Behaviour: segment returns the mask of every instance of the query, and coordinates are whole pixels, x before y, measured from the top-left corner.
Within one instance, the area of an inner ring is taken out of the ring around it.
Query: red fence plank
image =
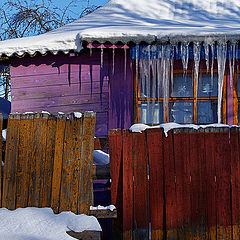
[[[238,128],[231,128],[230,130],[230,134],[231,158],[231,185],[232,189],[231,193],[232,201],[232,229],[233,239],[240,239],[240,231],[239,226],[240,218],[239,214],[240,208],[240,204],[239,200],[240,196],[240,158],[239,153],[240,155],[239,148],[239,132]]]
[[[150,210],[151,232],[151,239],[161,240],[163,239],[164,221],[164,198],[163,191],[164,185],[163,187],[164,182],[163,163],[163,133],[161,129],[148,129],[147,132],[147,143],[149,158],[149,188]]]
[[[145,133],[135,133],[132,135],[133,147],[133,156],[134,178],[134,239],[145,240],[149,239],[149,203],[148,198],[149,200],[148,192],[149,194],[148,175],[148,163],[147,150]],[[141,148],[138,147],[141,146]]]
[[[170,131],[168,133],[168,137],[164,138],[163,144],[164,154],[164,166],[165,192],[165,196],[166,218],[166,229],[167,239],[169,239],[173,240],[178,239],[177,232],[177,219],[176,215],[177,205],[178,204],[176,198],[176,190],[175,177],[176,179],[175,171],[175,167],[173,149],[173,133],[174,132]]]
[[[122,223],[123,215],[123,209],[122,211],[123,205],[123,190],[123,186],[122,159],[122,140],[121,131],[115,130],[110,130],[109,133],[109,139],[110,161],[110,167],[112,183],[111,186],[111,197],[112,203],[116,206],[118,214],[118,218],[113,220],[113,238],[116,239],[121,239],[121,235],[123,228],[123,221]]]
[[[230,140],[229,129],[219,128],[219,132],[215,132],[215,143],[216,141],[215,150],[215,154],[216,188],[216,195],[217,217],[217,239],[224,239],[228,240],[232,239],[231,222],[231,210],[230,187],[230,162],[231,164],[229,153],[230,147],[229,142]]]
[[[123,239],[124,239],[128,240],[133,238],[132,234],[133,226],[133,158],[132,154],[133,142],[132,136],[128,130],[123,130]]]

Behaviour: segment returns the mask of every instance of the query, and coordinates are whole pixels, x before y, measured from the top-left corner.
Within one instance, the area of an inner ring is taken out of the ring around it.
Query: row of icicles
[[[159,97],[162,92],[163,96],[163,110],[164,120],[168,111],[169,92],[170,82],[173,86],[173,68],[174,59],[177,59],[176,55],[178,54],[182,62],[184,72],[188,71],[188,63],[190,58],[194,60],[194,73],[196,88],[196,92],[198,92],[198,84],[200,60],[205,58],[206,64],[207,72],[211,72],[211,78],[213,82],[214,62],[216,58],[217,63],[218,79],[218,103],[217,107],[218,123],[222,123],[221,114],[221,109],[223,90],[223,84],[226,64],[226,60],[228,57],[229,63],[230,85],[233,86],[233,78],[235,67],[235,63],[238,56],[238,43],[228,44],[225,42],[208,44],[206,43],[195,42],[191,45],[190,43],[181,43],[180,47],[168,44],[162,45],[150,45],[144,46],[138,45],[134,47],[135,51],[134,57],[136,64],[136,72],[139,73],[139,82],[138,86],[141,86],[140,92],[148,93],[146,94],[148,105],[148,109],[149,111],[150,97],[150,91],[152,94],[152,119],[153,119],[155,107],[155,99]],[[127,68],[127,51],[128,47],[123,47],[125,63],[124,68],[124,80],[126,80]],[[112,67],[113,66],[112,72],[114,75],[115,63],[115,50],[113,47]],[[103,65],[103,48],[101,48],[101,68]],[[192,56],[190,56],[190,48],[192,51]],[[204,51],[204,57],[201,56]],[[152,86],[152,91],[151,91],[150,86]]]

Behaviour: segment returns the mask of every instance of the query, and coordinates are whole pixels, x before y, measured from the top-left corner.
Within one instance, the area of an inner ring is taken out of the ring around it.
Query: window
[[[157,124],[165,122],[190,123],[201,124],[217,123],[217,117],[218,87],[218,75],[215,71],[211,79],[211,74],[203,70],[199,72],[198,86],[196,86],[195,79],[193,71],[188,71],[185,73],[181,70],[175,70],[173,76],[173,84],[170,84],[169,91],[169,97],[168,112],[164,121],[163,97],[161,93],[160,97],[155,99],[155,110],[153,114],[152,86],[150,86],[150,101],[148,102],[145,88],[141,92],[136,90],[137,122],[149,124]],[[223,110],[222,118],[224,123],[226,122],[226,76],[224,79],[224,86],[222,106]],[[238,89],[238,109],[240,109],[240,76],[239,74]],[[139,85],[136,89],[142,89]],[[240,110],[238,115],[240,120]]]

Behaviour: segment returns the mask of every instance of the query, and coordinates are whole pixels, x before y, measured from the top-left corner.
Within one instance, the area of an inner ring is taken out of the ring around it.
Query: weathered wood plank
[[[132,133],[132,146],[133,160],[133,164],[134,184],[133,189],[134,197],[133,195],[134,203],[133,201],[134,215],[134,238],[141,240],[149,239],[149,194],[148,171],[148,162],[147,149],[145,133]],[[138,147],[141,146],[141,148]]]
[[[217,239],[224,239],[228,240],[232,239],[231,217],[231,213],[230,184],[231,173],[230,164],[231,163],[229,153],[230,148],[229,141],[229,128],[218,128],[215,134],[215,160],[216,182],[216,196],[217,230]]]
[[[117,218],[117,209],[114,209],[113,211],[109,209],[105,209],[107,210],[90,210],[89,216],[90,215],[95,216],[95,217],[100,219],[101,218],[105,218],[103,219],[110,218]]]
[[[235,239],[239,239],[240,237],[240,225],[239,227],[240,218],[239,214],[240,208],[240,204],[239,200],[240,196],[240,162],[239,141],[239,129],[236,127],[230,129],[230,137],[231,157],[231,184],[232,212],[232,234],[233,234],[232,238]]]
[[[93,194],[92,175],[93,155],[94,147],[94,143],[95,125],[96,117],[95,113],[91,112],[85,112],[84,114],[83,125],[82,137],[81,154],[81,164],[79,180],[79,185],[78,208],[78,213],[83,213],[88,214],[90,206],[93,205]]]
[[[46,144],[44,148],[45,160],[45,164],[42,166],[43,170],[43,175],[42,179],[43,183],[42,189],[41,204],[42,207],[49,207],[51,204],[52,183],[53,170],[54,158],[55,143],[56,129],[56,121],[55,117],[51,116],[50,115],[47,122],[46,143]]]
[[[112,204],[116,206],[118,213],[118,218],[115,220],[113,220],[113,239],[119,239],[123,238],[121,237],[123,229],[123,175],[122,154],[122,140],[121,131],[117,130],[110,130],[109,133],[109,139],[110,161],[110,167],[112,183],[111,186],[111,196]]]
[[[164,218],[165,211],[164,210],[164,193],[163,195],[164,187],[164,183],[163,160],[163,134],[162,129],[147,129],[147,142],[149,158],[149,190],[150,210],[151,232],[151,238],[158,240],[163,240],[164,224],[165,219]]]
[[[206,174],[208,178],[207,199],[207,213],[208,233],[208,239],[211,240],[216,240],[217,229],[216,228],[216,220],[217,222],[216,216],[217,218],[216,211],[216,184],[215,163],[215,152],[214,154],[215,148],[215,138],[214,129],[210,128],[206,128],[205,131],[205,136],[206,154],[206,159],[208,163],[207,165]]]
[[[91,240],[89,239],[96,240],[101,240],[101,232],[97,231],[92,231],[84,230],[83,232],[79,232],[69,231],[66,232],[67,234],[76,239],[85,240]]]
[[[165,192],[166,224],[166,237],[167,239],[171,239],[173,240],[178,238],[177,234],[176,215],[177,202],[176,197],[175,173],[174,157],[173,148],[174,144],[173,139],[173,131],[169,131],[168,136],[164,138],[163,144],[164,156],[164,166],[165,190],[164,188]]]
[[[52,184],[51,207],[53,209],[54,213],[59,213],[61,187],[62,169],[63,154],[64,148],[64,137],[66,120],[65,117],[60,115],[57,120],[56,131],[55,142],[54,163],[53,169]]]
[[[28,133],[30,133],[32,129],[33,121],[33,114],[25,114],[20,116],[19,127],[18,150],[18,161],[16,162],[17,166],[16,173],[16,208],[22,207],[26,207],[28,204],[28,197],[29,189],[28,191],[29,175],[29,165],[31,160],[32,150],[32,135]]]
[[[48,86],[34,87],[36,86],[26,88],[16,89],[12,89],[13,93],[12,99],[16,101],[18,100],[35,99],[39,99],[50,98],[53,100],[54,98],[65,97],[65,98],[73,96],[80,96],[83,100],[87,99],[91,100],[92,99],[97,100],[101,96],[104,100],[104,96],[109,94],[108,93],[108,86],[106,83],[104,86],[100,87],[101,86],[96,87],[91,86],[91,82],[90,84],[86,84],[80,87],[76,84],[72,85],[63,85],[59,86],[59,85]]]
[[[133,141],[131,133],[127,130],[123,130],[123,239],[133,239],[133,223],[134,225],[133,218],[133,155],[132,157],[133,151]]]
[[[7,135],[6,152],[4,164],[5,164],[4,170],[3,187],[3,192],[2,207],[5,207],[11,210],[15,209],[16,205],[15,204],[16,197],[15,199],[16,189],[16,165],[18,156],[17,152],[18,146],[19,122],[20,116],[19,114],[11,114],[10,113],[8,122]]]

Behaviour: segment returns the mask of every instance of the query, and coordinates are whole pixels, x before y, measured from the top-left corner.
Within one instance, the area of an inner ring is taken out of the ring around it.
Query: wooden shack
[[[240,8],[240,4],[237,0],[223,1],[219,5],[217,0],[207,2],[202,0],[192,3],[187,0],[173,2],[165,0],[130,0],[127,5],[124,0],[112,0],[104,6],[93,13],[63,27],[42,35],[0,42],[0,54],[9,58],[11,62],[12,106],[12,112],[47,111],[53,113],[92,110],[97,113],[96,136],[101,137],[108,136],[108,129],[119,128],[128,128],[134,123],[157,124],[167,122],[206,124],[215,122],[231,124],[238,124],[240,117],[238,113],[240,96],[239,71],[239,56],[240,22],[235,10]]]

